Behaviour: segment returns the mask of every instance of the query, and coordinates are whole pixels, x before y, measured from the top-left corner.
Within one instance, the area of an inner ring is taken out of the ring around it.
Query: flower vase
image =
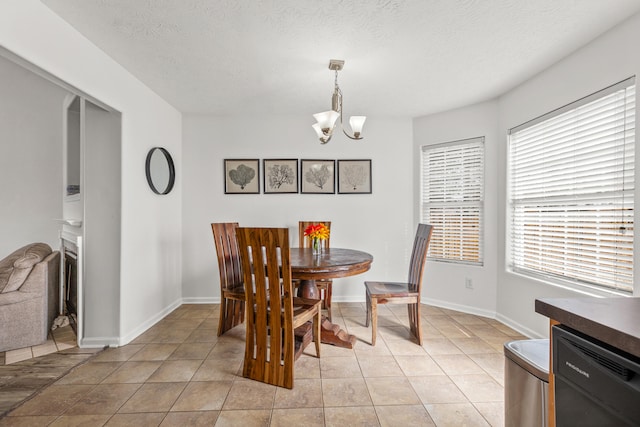
[[[320,255],[322,251],[322,249],[321,240],[318,238],[313,238],[312,241],[312,246],[313,254],[316,255]]]

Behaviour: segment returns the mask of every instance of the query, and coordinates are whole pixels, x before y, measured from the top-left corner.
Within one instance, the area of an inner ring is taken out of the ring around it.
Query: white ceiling
[[[329,58],[346,60],[344,69],[339,75],[346,115],[358,114],[415,117],[491,99],[529,78],[640,10],[640,0],[40,0],[167,101],[183,112],[221,114],[277,114],[312,113],[329,109],[334,77],[328,67]]]

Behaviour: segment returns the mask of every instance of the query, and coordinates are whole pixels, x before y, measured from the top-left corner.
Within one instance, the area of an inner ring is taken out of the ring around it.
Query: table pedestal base
[[[345,348],[352,349],[356,342],[356,337],[343,330],[337,325],[332,323],[323,315],[321,326],[321,342],[334,345]]]
[[[347,333],[337,325],[330,322],[326,316],[322,316],[321,329],[321,343],[330,344],[340,347],[352,349],[356,341],[356,337]],[[301,280],[298,289],[298,296],[306,298],[319,299],[319,292],[314,280]],[[312,342],[312,330],[311,323],[296,329],[296,337],[303,340],[302,345],[303,349],[308,342]]]

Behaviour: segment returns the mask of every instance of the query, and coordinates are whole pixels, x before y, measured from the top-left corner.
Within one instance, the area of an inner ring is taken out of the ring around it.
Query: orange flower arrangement
[[[317,224],[312,224],[307,227],[304,231],[304,235],[309,237],[312,241],[312,247],[315,254],[319,254],[321,249],[320,241],[324,240],[329,238],[330,231],[328,227],[322,223]]]
[[[330,231],[322,222],[318,224],[312,224],[307,227],[304,231],[304,235],[310,237],[308,238],[315,239],[324,240],[329,237]]]

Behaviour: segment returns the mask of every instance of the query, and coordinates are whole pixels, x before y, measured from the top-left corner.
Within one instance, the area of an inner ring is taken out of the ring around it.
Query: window
[[[484,137],[470,139],[422,147],[422,165],[421,222],[428,223],[434,226],[429,251],[429,259],[479,265],[483,264],[483,230],[484,174]]]
[[[551,281],[633,292],[634,186],[635,94],[634,77],[605,89],[516,128],[510,130],[509,199],[510,222],[509,239],[510,267],[517,272]]]

